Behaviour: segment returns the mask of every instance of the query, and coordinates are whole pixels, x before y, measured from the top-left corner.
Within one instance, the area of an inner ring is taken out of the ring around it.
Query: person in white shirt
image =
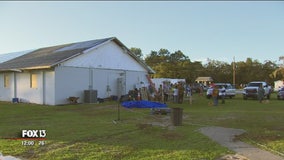
[[[174,103],[177,103],[178,101],[178,89],[176,85],[173,90],[173,97]]]
[[[222,86],[221,91],[222,104],[226,103],[225,102],[225,96],[226,92],[225,94],[226,90],[224,86]]]

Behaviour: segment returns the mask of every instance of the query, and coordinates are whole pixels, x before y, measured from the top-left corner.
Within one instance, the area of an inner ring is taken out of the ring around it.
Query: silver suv
[[[217,86],[219,89],[219,96],[223,95],[222,94],[222,92],[221,92],[223,85],[225,88],[225,97],[227,97],[231,98],[235,96],[236,94],[236,90],[234,86],[229,83],[215,83],[214,86]],[[213,87],[211,87],[207,90],[207,94],[206,95],[208,99],[212,97]]]

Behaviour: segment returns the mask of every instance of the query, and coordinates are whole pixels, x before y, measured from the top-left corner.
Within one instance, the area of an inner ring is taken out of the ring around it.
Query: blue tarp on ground
[[[130,101],[122,102],[121,105],[127,108],[164,108],[168,106],[165,104],[161,104],[163,103],[148,101],[143,100],[139,101]]]

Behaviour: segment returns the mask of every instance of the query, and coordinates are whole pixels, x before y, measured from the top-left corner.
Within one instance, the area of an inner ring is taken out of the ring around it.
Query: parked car
[[[234,86],[229,83],[215,83],[214,86],[217,86],[219,89],[219,95],[220,97],[222,93],[221,92],[222,87],[224,86],[225,88],[225,97],[229,97],[230,98],[234,97],[236,94],[236,90]],[[206,95],[208,99],[212,97],[213,88],[212,86],[208,88]]]
[[[278,91],[277,95],[277,99],[280,100],[282,99],[283,101],[284,97],[284,87],[281,87]]]
[[[265,97],[268,99],[270,99],[271,90],[272,90],[271,86],[269,86],[266,82],[262,81],[255,81],[248,83],[248,85],[244,88],[243,95],[243,99],[245,99],[245,100],[250,97],[251,98],[257,98],[258,94],[258,90],[261,85],[262,85],[262,86],[264,90],[265,91],[264,96]]]

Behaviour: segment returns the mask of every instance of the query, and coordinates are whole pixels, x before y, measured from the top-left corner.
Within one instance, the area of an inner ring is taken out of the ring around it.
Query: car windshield
[[[262,84],[260,83],[249,83],[248,86],[253,87],[258,87]]]
[[[219,87],[220,89],[224,87],[223,86],[226,88],[228,88],[224,85],[218,85],[218,89]]]
[[[215,86],[216,86],[220,89],[224,88],[222,87],[224,86],[227,90],[228,86],[228,85],[219,84],[215,84]],[[213,88],[215,87],[210,87]]]

